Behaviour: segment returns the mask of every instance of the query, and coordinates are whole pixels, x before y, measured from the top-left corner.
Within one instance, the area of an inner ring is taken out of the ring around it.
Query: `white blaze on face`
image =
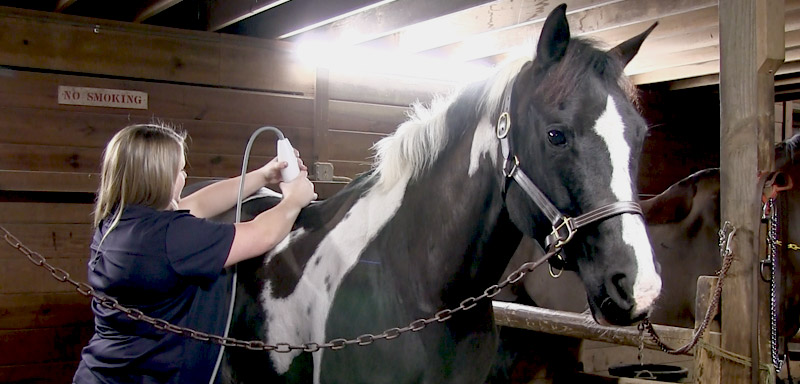
[[[633,295],[635,303],[634,313],[639,313],[650,308],[660,292],[661,286],[661,280],[655,269],[652,248],[648,239],[643,219],[640,215],[630,214],[621,214],[623,241],[634,249],[637,262],[637,270],[636,279],[633,286]],[[630,149],[624,136],[624,124],[612,97],[608,95],[606,109],[596,122],[595,131],[603,138],[607,145],[611,156],[612,173],[611,180],[611,190],[619,201],[634,201],[630,171]]]
[[[337,290],[347,273],[355,266],[366,247],[390,219],[394,216],[402,202],[409,177],[407,176],[396,182],[389,190],[374,188],[353,205],[343,219],[323,239],[305,266],[301,279],[291,294],[284,298],[276,298],[271,295],[272,282],[268,282],[261,296],[261,303],[268,314],[266,341],[271,344],[282,342],[296,344],[308,342],[326,343],[331,337],[341,337],[345,335],[325,335],[325,326],[331,306]],[[283,374],[287,372],[298,351],[282,353],[271,352],[271,357],[277,372]],[[314,375],[314,384],[319,383],[321,363],[323,351],[313,353]],[[275,250],[285,249],[290,241],[302,236],[303,232],[290,234]],[[267,258],[267,263],[273,258],[274,253],[270,253]]]

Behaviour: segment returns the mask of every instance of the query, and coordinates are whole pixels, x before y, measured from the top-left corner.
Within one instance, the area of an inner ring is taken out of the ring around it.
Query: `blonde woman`
[[[123,305],[138,309],[150,316],[163,319],[177,325],[215,334],[223,334],[229,300],[230,283],[223,268],[265,253],[287,236],[301,209],[316,197],[305,167],[298,158],[301,174],[291,182],[282,184],[280,170],[288,165],[274,159],[259,169],[247,174],[244,192],[246,197],[267,184],[279,183],[284,197],[279,204],[248,222],[233,224],[214,223],[205,219],[223,212],[235,206],[240,181],[238,177],[215,183],[181,199],[180,193],[185,184],[185,135],[165,126],[148,124],[125,127],[112,138],[105,149],[94,217],[95,232],[92,240],[89,267],[89,283],[97,292],[116,298]],[[73,379],[73,383],[207,383],[209,379],[220,347],[160,331],[147,323],[132,320],[119,311],[106,308],[94,300],[92,306],[95,317],[95,334],[83,350],[81,362]]]

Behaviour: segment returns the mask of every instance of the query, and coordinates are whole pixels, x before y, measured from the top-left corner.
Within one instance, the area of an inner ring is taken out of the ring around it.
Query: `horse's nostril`
[[[630,304],[627,303],[630,301],[630,288],[628,282],[627,276],[624,274],[616,274],[611,277],[611,282],[612,288],[609,293],[610,293],[610,297],[619,304],[621,308],[626,309]]]

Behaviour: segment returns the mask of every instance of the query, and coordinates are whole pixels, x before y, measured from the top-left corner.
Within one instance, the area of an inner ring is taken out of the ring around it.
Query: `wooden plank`
[[[78,0],[58,0],[55,8],[55,12],[62,12],[67,8],[76,2]]]
[[[64,224],[88,224],[92,222],[91,217],[93,210],[93,204],[26,203],[0,202],[0,221],[3,225],[18,224],[37,224],[41,223]]]
[[[80,359],[80,351],[87,343],[93,332],[93,326],[70,326],[66,327],[5,331],[0,329],[0,342],[3,346],[5,351],[14,351],[14,353],[0,353],[0,366],[50,362],[56,362],[75,361]]]
[[[694,355],[694,377],[697,383],[720,383],[720,357],[710,353],[706,348],[697,348]],[[699,276],[697,283],[697,288],[695,316],[695,329],[698,329],[709,306],[713,297],[719,278],[715,276]],[[701,340],[706,343],[713,343],[708,334],[704,334]],[[708,330],[711,331],[718,327],[718,323],[715,321],[708,325]],[[715,316],[719,314],[719,308],[717,308]],[[717,343],[712,345],[719,346]]]
[[[280,39],[284,36],[289,36],[297,33],[302,30],[310,29],[316,26],[322,26],[335,20],[348,17],[347,15],[356,14],[371,6],[379,5],[380,0],[339,0],[335,1],[321,0],[293,0],[273,8],[268,12],[262,12],[242,20],[232,27],[237,33],[271,39]],[[217,7],[237,7],[237,0],[231,4],[217,5]],[[257,7],[252,4],[245,5],[251,7]],[[240,4],[240,8],[245,4]]]
[[[498,325],[525,329],[552,334],[612,343],[621,345],[636,346],[640,344],[639,332],[636,326],[623,327],[613,326],[606,326],[598,324],[588,315],[553,310],[505,302],[493,301],[494,317]],[[653,325],[662,340],[669,345],[685,345],[692,337],[693,329],[657,325]],[[646,348],[659,350],[659,347],[646,337],[644,344]],[[718,340],[719,334],[711,333],[711,337]]]
[[[754,177],[760,171],[769,171],[773,166],[773,140],[762,132],[761,115],[772,116],[772,100],[767,111],[759,100],[766,99],[765,94],[774,87],[772,77],[759,73],[760,64],[756,60],[760,42],[757,38],[757,3],[749,0],[729,0],[720,2],[720,36],[721,58],[720,86],[721,118],[721,220],[731,222],[738,229],[732,241],[732,251],[737,256],[728,273],[728,280],[724,286],[721,314],[722,349],[741,355],[749,356],[760,364],[767,357],[759,352],[759,342],[752,343],[753,329],[760,330],[764,325],[759,326],[759,320],[753,313],[755,309],[751,299],[758,296],[754,294],[760,284],[756,278],[759,244],[760,195]],[[750,369],[734,362],[723,360],[720,367],[721,382],[735,384],[760,381],[756,365],[756,375]],[[784,30],[783,23],[769,27]],[[724,298],[739,298],[730,301]],[[772,131],[771,122],[767,130]]]
[[[93,326],[93,315],[90,305],[91,299],[83,296],[76,292],[69,292],[65,293],[15,294],[0,294],[0,314],[0,330],[13,330],[60,327],[69,326]]]
[[[297,56],[294,45],[278,41],[249,38],[227,34],[219,34],[220,43],[218,53],[220,58],[219,67],[215,73],[219,73],[219,83],[223,85],[253,90],[262,90],[289,94],[310,96],[315,93],[314,86],[315,68],[302,63]]]
[[[542,22],[558,3],[535,2],[511,0],[500,0],[470,8],[458,13],[452,13],[408,26],[383,37],[366,41],[362,44],[387,50],[393,49],[409,52],[420,52],[455,43],[485,33],[499,30],[517,25],[521,22],[528,24],[534,22]],[[569,14],[588,8],[595,7],[607,2],[606,0],[573,0],[568,3]]]
[[[340,71],[331,71],[330,78],[330,99],[334,100],[366,103],[406,107],[418,101],[428,105],[435,95],[445,95],[454,91],[458,85],[451,82],[402,77],[389,75],[365,74],[361,73],[357,74]]]
[[[24,256],[20,254],[18,258],[4,259],[0,260],[0,294],[61,293],[73,292],[77,294],[76,290],[71,284],[61,282],[53,278],[47,269],[35,265]],[[73,280],[87,282],[87,262],[89,256],[87,252],[85,259],[55,259],[50,263],[55,267],[60,268],[69,273]]]
[[[357,12],[305,32],[283,37],[291,41],[319,41],[352,44],[376,38],[404,27],[491,2],[490,0],[458,0],[440,1],[418,0],[396,0],[388,2],[377,2],[377,7],[367,7]],[[444,26],[439,32],[446,30]],[[359,31],[355,35],[353,31]]]
[[[33,72],[8,69],[5,76],[0,76],[0,107],[20,107],[66,111],[135,116],[150,119],[157,118],[217,122],[231,122],[247,124],[274,125],[282,129],[286,126],[312,127],[313,98],[309,97],[199,86],[181,85],[144,81],[112,79],[97,77]],[[130,90],[140,91],[148,93],[149,109],[145,111],[96,107],[88,107],[59,105],[57,101],[57,89],[59,85]]]
[[[178,82],[266,90],[294,94],[313,94],[313,69],[298,66],[291,50],[292,44],[204,32],[186,31],[147,25],[118,22],[4,7],[0,7],[0,27],[5,33],[0,36],[0,63],[11,66]]]
[[[371,163],[374,154],[371,149],[374,144],[385,136],[384,135],[355,132],[341,131],[330,130],[329,135],[329,155],[332,160],[342,160],[357,161]]]
[[[72,224],[33,223],[23,224],[3,224],[4,227],[21,242],[34,251],[38,252],[47,258],[56,260],[68,258],[86,260],[89,254],[89,247],[93,230],[88,223]],[[5,242],[0,242],[0,261],[7,259],[18,259],[23,256],[14,248],[6,246]]]
[[[103,148],[113,135],[122,128],[132,124],[153,123],[152,117],[80,112],[72,112],[23,108],[0,108],[0,112],[6,119],[0,123],[0,142],[7,144],[40,145],[67,147]],[[177,127],[188,134],[189,154],[210,153],[242,156],[247,142],[252,134],[261,125],[176,119],[162,119],[163,123]],[[311,128],[284,125],[279,128],[305,156],[311,154],[303,152],[311,148]],[[268,156],[275,156],[275,136],[271,134],[261,134],[251,149],[251,155]],[[22,136],[20,132],[29,132]]]
[[[290,0],[274,0],[262,2],[254,2],[250,0],[229,0],[225,1],[216,1],[210,2],[207,11],[207,31],[216,31],[230,25],[288,2]]]
[[[716,5],[716,0],[676,0],[667,2],[656,0],[641,0],[632,5],[629,1],[607,3],[604,5],[568,14],[567,17],[572,35],[581,35],[635,23],[644,22],[651,22],[672,15],[686,13],[697,9],[701,9]],[[454,60],[468,61],[518,49],[522,44],[539,35],[544,21],[519,24],[518,27],[503,29],[482,34],[470,39],[438,48],[424,51],[425,54],[448,57]]]
[[[71,381],[80,361],[31,364],[4,366],[0,366],[0,382],[13,383],[67,383]]]
[[[35,191],[58,192],[77,192],[94,193],[97,189],[99,181],[99,174],[95,173],[63,172],[46,172],[28,171],[0,170],[0,190],[7,191]]]
[[[26,170],[46,172],[64,172],[91,173],[99,171],[102,152],[101,148],[93,148],[42,146],[10,144],[0,144],[0,169],[22,171]],[[188,156],[187,171],[191,176],[225,178],[241,174],[242,155],[232,155],[190,152]],[[264,155],[251,155],[247,170],[253,170],[268,162],[275,156],[273,148]],[[302,158],[306,159],[311,150],[304,145],[298,147]],[[344,160],[360,160],[364,157],[343,157]],[[343,151],[342,154],[349,156],[351,152]],[[301,144],[306,141],[298,140]]]
[[[140,23],[152,17],[177,4],[183,0],[150,0],[137,14],[132,21],[136,23]]]
[[[330,129],[344,131],[353,131],[371,133],[389,134],[393,133],[402,122],[407,121],[411,108],[372,104],[335,101],[330,101],[329,110],[329,119]]]

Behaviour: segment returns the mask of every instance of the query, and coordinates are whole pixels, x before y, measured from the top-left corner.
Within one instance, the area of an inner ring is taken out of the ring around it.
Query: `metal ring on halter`
[[[549,273],[552,278],[557,278],[561,276],[564,270],[563,266],[566,262],[562,257],[560,253],[559,253],[554,256],[557,257],[562,263],[562,267],[558,269],[558,272],[556,273],[553,272],[553,265],[549,262],[548,265]]]
[[[502,139],[506,137],[510,129],[510,114],[507,112],[503,112],[498,119],[496,133],[498,139]]]
[[[575,234],[576,230],[570,217],[564,217],[562,223],[555,227],[553,227],[553,233],[557,239],[555,246],[556,248],[560,248],[570,241]],[[564,238],[560,237],[559,231],[566,226],[568,231],[568,235]]]
[[[513,177],[514,173],[516,172],[518,168],[520,163],[518,158],[515,155],[513,158],[512,168],[508,171],[508,167],[510,160],[508,159],[504,160],[503,171],[504,176],[508,178]]]

